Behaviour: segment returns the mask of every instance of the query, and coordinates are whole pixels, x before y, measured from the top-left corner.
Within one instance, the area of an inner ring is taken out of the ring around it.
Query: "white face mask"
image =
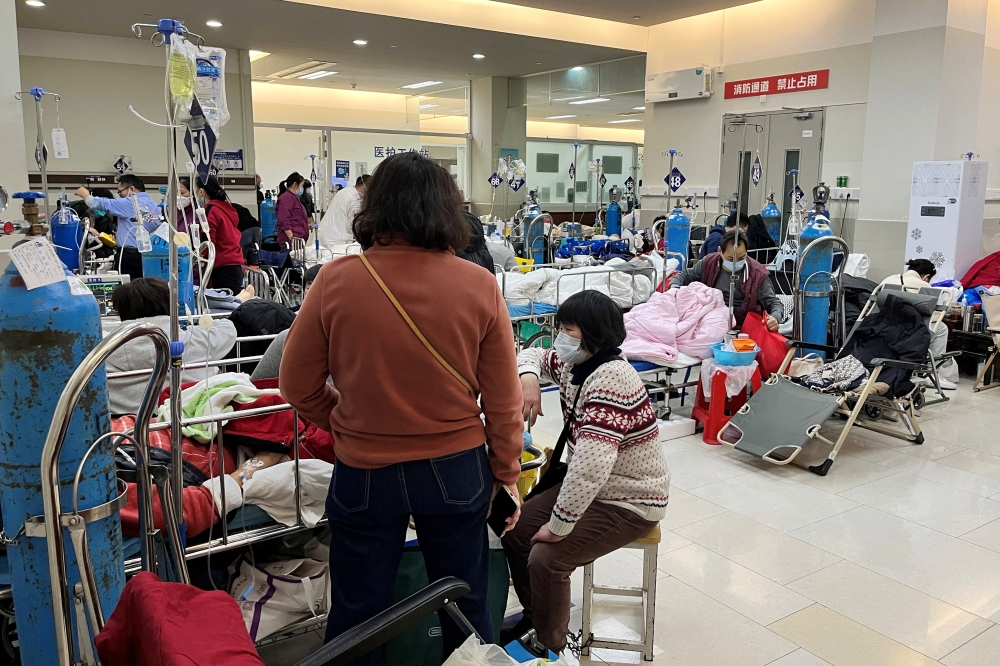
[[[559,359],[565,364],[577,364],[587,359],[589,353],[581,348],[581,340],[573,337],[564,332],[560,332],[554,341],[553,346]]]
[[[177,200],[177,205],[178,209],[183,209],[189,207],[191,204],[191,198],[186,196],[178,195]]]

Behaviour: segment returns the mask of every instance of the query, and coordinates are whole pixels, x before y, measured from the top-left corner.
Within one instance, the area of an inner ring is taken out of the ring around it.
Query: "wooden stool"
[[[711,380],[711,396],[707,401],[703,393],[703,382],[699,379],[696,400],[692,410],[692,418],[703,426],[703,441],[708,444],[719,445],[717,435],[728,422],[731,417],[748,401],[745,389],[732,398],[728,397],[726,386],[726,373],[720,369],[716,369]],[[759,390],[761,385],[760,367],[754,370],[750,382],[755,392]]]
[[[582,631],[584,644],[590,644],[583,651],[583,655],[589,655],[589,648],[606,648],[641,652],[645,661],[653,660],[653,649],[658,547],[661,540],[660,528],[658,523],[649,534],[623,547],[643,550],[643,582],[640,588],[594,586],[594,563],[584,566],[584,582],[582,616]],[[613,640],[592,636],[592,620],[593,598],[594,593],[601,594],[641,597],[644,609],[644,625],[639,642]]]

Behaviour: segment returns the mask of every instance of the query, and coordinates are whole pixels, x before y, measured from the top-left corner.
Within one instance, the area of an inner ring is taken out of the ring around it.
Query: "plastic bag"
[[[197,81],[195,90],[205,116],[218,137],[221,128],[230,120],[226,98],[225,81],[225,66],[226,52],[223,48],[203,47],[197,47],[195,51]]]
[[[491,644],[487,645],[480,644],[476,636],[472,635],[444,662],[443,666],[579,666],[579,662],[568,651],[563,653],[555,662],[541,659],[537,659],[525,662],[519,664],[512,658],[499,646]]]
[[[175,122],[183,122],[190,118],[190,108],[195,94],[196,82],[196,49],[189,41],[177,35],[173,35],[169,45],[169,52],[167,73],[170,91],[175,103]]]
[[[766,324],[768,314],[756,315],[751,313],[747,316],[741,329],[742,333],[748,334],[750,338],[756,341],[760,349],[756,358],[763,374],[769,375],[778,371],[787,353],[787,339],[779,333],[769,331]]]

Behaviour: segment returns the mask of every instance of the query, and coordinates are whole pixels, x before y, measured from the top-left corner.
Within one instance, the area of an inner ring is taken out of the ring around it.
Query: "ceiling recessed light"
[[[542,65],[542,62],[539,61],[539,62],[534,63],[537,65]]]
[[[483,54],[475,53],[472,57],[476,59],[484,59],[486,56]]]
[[[643,122],[639,119],[631,118],[633,119],[624,119],[608,121],[609,124],[619,124],[626,123]]]
[[[572,68],[569,70],[575,72],[583,71],[585,68],[582,66],[577,66]]]
[[[334,71],[319,70],[319,71],[314,72],[297,77],[298,79],[309,80],[313,80],[322,78],[333,75],[338,73]]]
[[[425,81],[417,83],[407,85],[400,87],[403,89],[418,89],[441,84],[441,81]]]
[[[643,111],[647,108],[644,106],[636,106],[638,107],[633,107],[633,110],[639,111]]]
[[[367,40],[361,39],[357,39],[352,41],[355,45],[362,46],[367,45]]]
[[[40,0],[26,0],[26,4],[29,6],[34,7],[44,7],[45,3]]]
[[[545,117],[544,119],[548,120],[573,118],[578,117],[575,115],[559,115],[555,116]]]
[[[599,98],[594,98],[575,101],[568,102],[573,105],[579,105],[595,103],[611,101],[607,98],[597,97]]]
[[[250,50],[248,51],[250,62],[254,62],[271,54],[268,52],[257,50]]]
[[[397,48],[397,45],[393,45],[395,44],[391,45],[390,44],[390,48]]]
[[[641,18],[640,17],[639,15],[632,16],[633,20],[637,20]]]
[[[222,23],[220,21],[216,20],[210,20],[206,21],[206,26],[216,28],[222,27]]]

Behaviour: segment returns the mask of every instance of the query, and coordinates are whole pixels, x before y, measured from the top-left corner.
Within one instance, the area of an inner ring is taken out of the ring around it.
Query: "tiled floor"
[[[706,446],[698,435],[663,443],[672,476],[671,503],[662,525],[656,612],[656,655],[652,663],[675,666],[1000,666],[1000,587],[1000,390],[973,395],[967,378],[949,403],[925,408],[921,422],[928,439],[921,447],[861,429],[853,432],[827,477],[819,477],[798,466],[774,467],[725,447]],[[598,562],[596,580],[611,585],[638,584],[641,552],[625,550]],[[602,597],[595,606],[595,623],[611,618],[634,630],[641,629],[641,611],[632,598]],[[552,440],[560,425],[554,403],[534,434],[542,443]],[[637,653],[601,652],[588,663],[640,663]],[[574,576],[574,604],[582,602],[582,577]],[[512,596],[510,612],[518,610]]]

